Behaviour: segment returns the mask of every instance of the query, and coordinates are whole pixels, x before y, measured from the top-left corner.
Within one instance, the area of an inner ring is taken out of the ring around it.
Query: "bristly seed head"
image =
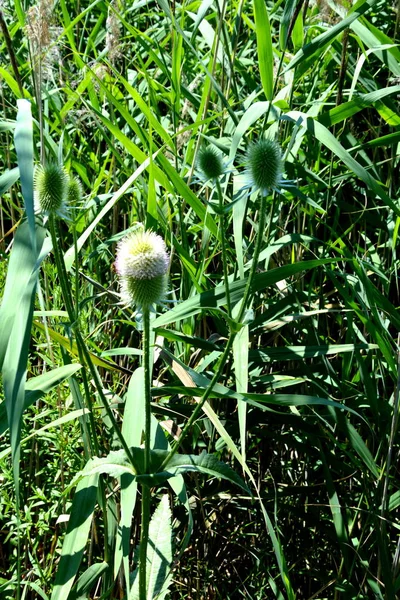
[[[127,235],[118,245],[115,266],[120,278],[121,293],[124,301],[128,304],[134,304],[143,309],[147,309],[161,300],[166,290],[167,280],[166,274],[169,266],[169,256],[163,239],[153,232],[139,231]]]
[[[250,183],[252,187],[266,194],[268,190],[275,189],[279,184],[281,178],[283,167],[281,152],[279,145],[274,141],[270,139],[262,139],[250,145],[246,156],[247,170],[250,179]]]
[[[200,169],[207,180],[214,180],[221,176],[224,172],[224,167],[222,159],[220,153],[211,145],[204,147],[199,151],[198,160],[198,168]]]
[[[50,163],[45,166],[40,165],[36,167],[34,178],[35,208],[37,212],[41,212],[50,215],[54,215],[65,218],[67,210],[66,199],[67,201],[68,176],[63,167],[55,163]]]
[[[80,203],[82,199],[82,187],[81,183],[77,177],[71,176],[70,175],[68,183],[67,196],[67,201],[68,205],[72,207],[76,207]]]

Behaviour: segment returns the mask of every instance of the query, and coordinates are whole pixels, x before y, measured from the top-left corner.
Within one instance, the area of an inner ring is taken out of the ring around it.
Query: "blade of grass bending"
[[[273,52],[271,31],[268,13],[265,4],[265,0],[254,0],[254,14],[256,31],[257,47],[258,61],[262,87],[267,100],[272,101],[273,89]]]
[[[66,337],[52,329],[48,328],[49,335],[52,340],[58,343],[74,357],[78,357],[79,354],[78,349],[76,342],[71,340],[70,338]],[[102,367],[109,370],[120,370],[119,366],[111,360],[107,360],[100,357],[91,352],[89,352],[92,362],[97,366]],[[38,321],[34,321],[34,325],[38,328],[43,331],[44,327],[42,323]]]
[[[371,27],[369,23],[366,19],[361,19],[363,20],[352,23],[351,28],[354,32],[367,47],[373,49],[374,53],[378,58],[392,73],[396,77],[400,76],[400,63],[398,59],[398,51],[391,49],[383,49],[382,47],[384,41],[380,35],[380,39],[376,36],[374,31],[371,31]]]
[[[62,549],[61,556],[56,576],[54,588],[51,596],[51,600],[67,600],[79,568],[88,537],[96,502],[99,476],[94,474],[93,476],[85,477],[79,482],[74,496],[67,530]]]
[[[153,323],[154,328],[167,325],[195,315],[206,309],[211,310],[217,308],[222,305],[226,304],[226,295],[224,286],[218,286],[213,289],[194,296],[182,302],[171,309],[166,313],[157,317]],[[287,265],[256,275],[254,279],[252,292],[256,292],[261,291],[273,284],[286,279],[301,272],[334,262],[338,259],[318,259]],[[243,279],[232,283],[229,287],[232,304],[239,302],[242,298],[246,287],[247,279]]]
[[[400,91],[400,86],[396,85],[366,94],[357,96],[355,99],[344,103],[328,111],[323,113],[318,117],[318,121],[323,125],[328,127],[341,122],[381,99],[392,94],[398,94]]]

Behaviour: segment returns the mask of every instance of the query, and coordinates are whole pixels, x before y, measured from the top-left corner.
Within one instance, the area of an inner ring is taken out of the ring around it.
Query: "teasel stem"
[[[222,255],[223,265],[223,271],[225,290],[226,295],[228,316],[231,317],[231,304],[229,287],[228,274],[228,268],[226,246],[225,240],[226,228],[226,220],[225,215],[223,212],[223,195],[220,183],[218,179],[215,179],[219,200],[221,232]]]
[[[148,475],[150,468],[151,419],[151,364],[150,341],[150,313],[147,307],[143,312],[143,358],[144,376],[145,398],[145,418],[144,441],[144,473]],[[141,522],[141,532],[139,554],[139,596],[140,600],[146,600],[147,586],[146,577],[147,563],[147,550],[149,534],[150,507],[151,497],[150,486],[143,484],[142,489]]]
[[[260,207],[259,212],[259,220],[254,253],[253,256],[249,275],[237,320],[241,322],[248,306],[251,293],[251,290],[258,264],[260,254],[264,237],[264,231],[266,223],[266,193],[261,193]]]
[[[177,453],[184,440],[187,436],[200,413],[205,402],[207,401],[219,380],[233,345],[237,331],[231,330],[223,352],[218,362],[217,368],[212,379],[190,417],[183,428],[179,438],[172,448],[159,469],[160,472],[164,470],[173,456]],[[266,220],[266,195],[261,193],[258,230],[256,240],[255,250],[253,256],[252,263],[244,294],[237,318],[238,324],[242,321],[250,299],[253,281],[255,276],[262,245]]]

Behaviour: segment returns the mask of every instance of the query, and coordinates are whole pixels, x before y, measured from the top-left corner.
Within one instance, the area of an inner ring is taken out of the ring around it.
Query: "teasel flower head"
[[[36,167],[34,175],[34,190],[35,212],[47,215],[53,215],[62,218],[67,218],[68,214],[67,198],[68,192],[68,176],[64,168],[56,163],[49,163],[44,166],[40,165]]]
[[[118,244],[115,265],[116,270],[120,278],[120,286],[122,299],[125,304],[133,305],[142,310],[148,310],[163,299],[167,288],[167,273],[169,265],[169,257],[164,240],[154,232],[141,230],[133,232],[124,237]]]
[[[267,194],[271,190],[277,190],[282,184],[283,163],[281,150],[277,142],[271,139],[262,139],[251,144],[248,149],[246,157],[246,177],[248,181],[248,187],[252,187],[253,191],[258,190],[263,194]]]
[[[69,175],[67,191],[67,202],[68,206],[73,207],[77,207],[80,203],[82,199],[82,186],[80,181],[77,177]]]
[[[207,180],[215,180],[219,178],[225,171],[225,169],[222,158],[220,154],[217,149],[210,145],[201,148],[198,155],[197,166],[203,176]]]

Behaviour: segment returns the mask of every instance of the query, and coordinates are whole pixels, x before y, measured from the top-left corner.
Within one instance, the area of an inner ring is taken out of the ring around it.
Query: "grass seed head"
[[[283,168],[281,152],[279,145],[274,141],[270,139],[262,139],[257,142],[251,144],[248,150],[246,158],[247,167],[247,171],[250,181],[252,187],[266,194],[268,190],[276,188],[280,182]]]

